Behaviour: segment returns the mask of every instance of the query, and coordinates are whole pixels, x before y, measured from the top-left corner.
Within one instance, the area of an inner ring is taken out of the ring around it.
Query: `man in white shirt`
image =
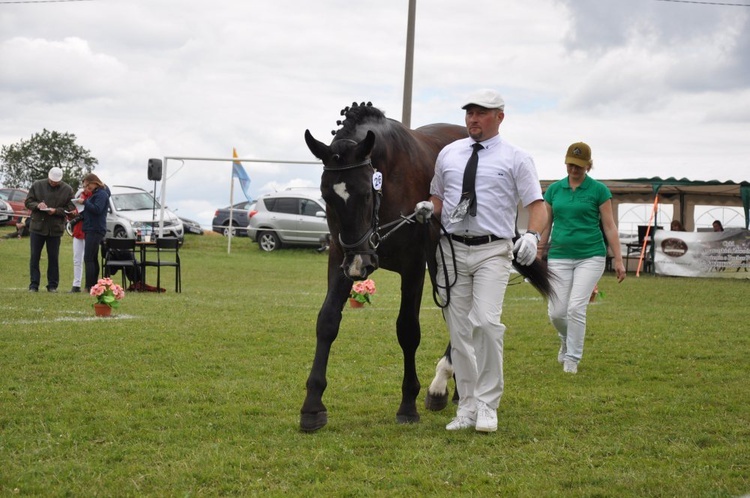
[[[447,431],[473,428],[482,432],[497,431],[497,410],[503,391],[503,343],[505,327],[500,321],[504,296],[514,255],[519,264],[530,265],[536,258],[539,235],[546,223],[547,215],[534,162],[529,154],[503,140],[499,134],[499,127],[504,118],[504,100],[495,90],[479,90],[468,97],[463,106],[469,137],[449,144],[439,154],[430,188],[431,199],[416,204],[417,221],[427,222],[433,213],[438,216],[452,241],[443,236],[440,243],[446,258],[438,258],[438,283],[441,287],[441,298],[446,299],[444,275],[448,275],[450,300],[443,312],[449,329],[452,348],[451,355],[460,400],[455,418],[446,427]],[[528,230],[513,246],[518,202],[529,210]],[[456,267],[451,256],[451,241]]]

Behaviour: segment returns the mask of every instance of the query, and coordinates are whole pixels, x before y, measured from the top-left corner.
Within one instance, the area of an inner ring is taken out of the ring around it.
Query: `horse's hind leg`
[[[447,405],[449,393],[448,386],[448,382],[453,376],[454,372],[451,361],[450,354],[451,346],[449,342],[444,356],[439,361],[436,367],[436,374],[428,389],[425,399],[425,408],[432,411],[439,411],[444,409]]]
[[[424,279],[424,261],[412,267],[422,269],[420,274],[402,274],[401,285],[402,296],[400,309],[396,324],[398,341],[403,353],[404,369],[402,384],[402,399],[396,417],[397,423],[414,423],[419,422],[420,418],[416,405],[416,399],[421,388],[416,371],[416,351],[419,345],[421,337],[421,331],[419,321],[419,307]]]

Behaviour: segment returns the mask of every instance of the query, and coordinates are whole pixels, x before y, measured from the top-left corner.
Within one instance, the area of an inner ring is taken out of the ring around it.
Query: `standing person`
[[[34,182],[25,199],[25,207],[31,211],[30,236],[30,279],[29,292],[38,292],[41,279],[40,262],[42,250],[46,245],[48,263],[47,272],[47,291],[56,293],[59,282],[59,248],[64,229],[66,217],[66,211],[72,211],[76,209],[71,201],[74,195],[73,188],[63,181],[63,171],[58,167],[52,167],[48,173],[48,178]]]
[[[75,202],[84,206],[84,216],[82,226],[85,237],[84,258],[86,291],[88,292],[98,281],[100,268],[99,261],[99,250],[107,231],[106,223],[110,194],[109,188],[94,173],[85,176],[83,180],[84,191],[89,193],[91,197],[83,198],[83,193]]]
[[[679,220],[672,220],[670,226],[670,230],[673,231],[685,231],[685,230],[682,224]]]
[[[532,157],[499,136],[499,127],[504,118],[504,100],[495,90],[479,90],[464,101],[465,121],[469,137],[449,144],[438,154],[429,200],[418,203],[415,211],[419,222],[426,222],[434,211],[449,234],[439,241],[444,254],[451,254],[451,242],[454,257],[438,258],[438,284],[444,288],[446,273],[451,284],[449,304],[443,311],[449,331],[452,346],[451,355],[460,400],[456,416],[445,428],[450,431],[471,428],[484,432],[497,431],[497,409],[504,389],[503,368],[503,346],[505,327],[500,321],[504,297],[514,253],[520,265],[529,265],[535,260],[539,235],[547,220],[540,184]],[[513,245],[517,207],[520,200],[529,212],[528,231]]]
[[[83,270],[83,264],[85,245],[85,236],[83,230],[83,222],[82,224],[83,210],[75,217],[79,219],[73,226],[72,234],[73,242],[73,261],[74,275],[73,284],[70,293],[80,293]],[[79,198],[84,201],[92,195],[88,190],[84,189]]]
[[[568,176],[550,185],[545,194],[545,204],[548,215],[547,224],[542,232],[541,248],[548,248],[548,266],[557,278],[553,282],[554,296],[549,300],[548,309],[549,317],[559,336],[561,343],[557,360],[564,365],[564,372],[575,374],[582,356],[586,326],[586,311],[591,295],[604,271],[606,255],[604,235],[613,254],[613,263],[619,283],[626,277],[617,228],[614,221],[610,191],[606,185],[589,177],[587,173],[592,168],[591,149],[587,144],[581,142],[570,145],[565,158]]]
[[[724,231],[723,225],[722,224],[719,220],[715,220],[712,224],[713,230],[715,232],[720,232]]]

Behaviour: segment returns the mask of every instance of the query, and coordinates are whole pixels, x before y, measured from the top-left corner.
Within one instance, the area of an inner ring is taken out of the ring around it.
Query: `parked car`
[[[212,224],[213,231],[228,236],[230,229],[230,210],[232,219],[232,236],[246,236],[248,232],[244,229],[248,226],[248,212],[255,203],[255,201],[245,201],[216,210]]]
[[[12,224],[15,217],[14,214],[15,214],[10,204],[5,201],[0,200],[0,226]]]
[[[249,236],[253,242],[257,242],[261,250],[268,252],[276,250],[284,246],[321,246],[321,241],[326,239],[329,232],[325,213],[326,206],[319,190],[315,189],[288,189],[283,191],[265,195],[258,199],[254,211],[250,211],[247,229]]]
[[[185,233],[189,233],[199,235],[203,235],[205,230],[201,227],[199,223],[193,220],[181,217],[180,216],[180,220],[182,221]]]
[[[135,238],[137,229],[142,229],[148,226],[152,227],[155,234],[159,234],[159,229],[161,214],[161,206],[150,193],[140,188],[128,186],[110,186],[111,193],[109,211],[107,217],[107,237],[126,238]],[[183,223],[177,215],[165,208],[163,224],[163,235],[177,238],[182,242],[184,238],[184,230]]]
[[[13,213],[8,220],[0,221],[0,225],[5,224],[11,225],[30,215],[30,211],[25,206],[25,200],[29,191],[24,189],[12,188],[0,188],[0,199],[9,205]],[[6,208],[3,212],[7,212]]]

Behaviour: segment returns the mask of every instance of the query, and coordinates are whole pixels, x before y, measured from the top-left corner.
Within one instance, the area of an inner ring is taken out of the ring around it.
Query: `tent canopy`
[[[739,183],[730,181],[722,182],[717,180],[703,181],[695,181],[684,178],[678,179],[672,177],[664,179],[656,177],[650,178],[598,180],[608,186],[613,196],[613,208],[616,221],[618,218],[618,205],[625,203],[653,203],[655,193],[659,195],[659,203],[664,204],[673,204],[675,217],[681,220],[688,231],[694,231],[694,210],[696,205],[720,206],[725,207],[743,207],[745,218],[745,228],[747,228],[750,220],[750,182],[744,181]],[[543,180],[541,184],[544,191],[555,180]]]

